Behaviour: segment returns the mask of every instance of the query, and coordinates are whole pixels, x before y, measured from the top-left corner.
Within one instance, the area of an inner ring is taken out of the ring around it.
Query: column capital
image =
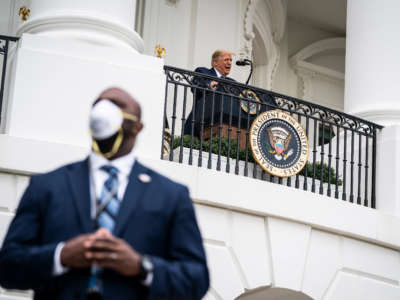
[[[136,1],[126,0],[113,1],[95,0],[75,1],[47,0],[34,0],[30,6],[31,16],[28,21],[22,24],[17,31],[17,35],[22,35],[24,32],[45,36],[82,41],[93,44],[130,49],[136,52],[143,52],[144,47],[143,40],[134,30]]]

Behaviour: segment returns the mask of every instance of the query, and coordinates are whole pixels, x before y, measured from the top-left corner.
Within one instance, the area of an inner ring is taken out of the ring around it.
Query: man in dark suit
[[[203,101],[206,101],[205,106],[204,113],[206,120],[211,114],[211,101],[212,93],[207,91],[217,90],[220,88],[218,82],[210,79],[195,77],[193,81],[194,85],[200,88],[192,88],[194,102],[193,100],[194,114],[192,110],[189,114],[185,123],[184,130],[184,134],[192,134],[193,114],[194,116],[194,122],[193,133],[195,137],[200,137],[201,126],[200,122],[203,114]],[[213,54],[211,60],[211,68],[199,67],[195,69],[195,72],[210,76],[216,77],[222,79],[234,81],[234,79],[228,77],[232,64],[232,52],[225,50],[216,50]],[[220,96],[216,96],[219,97],[216,101],[214,97],[214,109],[219,104]],[[204,91],[206,92],[204,97]]]
[[[209,277],[204,250],[193,207],[187,188],[168,179],[139,163],[132,151],[136,137],[142,128],[140,106],[131,96],[121,89],[113,88],[103,92],[93,106],[90,120],[93,139],[93,150],[88,158],[83,161],[67,165],[49,173],[32,176],[9,228],[0,252],[0,286],[12,289],[34,289],[34,299],[202,299],[208,288]]]

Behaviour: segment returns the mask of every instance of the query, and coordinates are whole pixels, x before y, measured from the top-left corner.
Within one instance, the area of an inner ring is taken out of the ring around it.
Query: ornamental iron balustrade
[[[165,65],[166,83],[164,110],[165,120],[162,133],[163,141],[161,149],[161,158],[197,166],[259,179],[324,195],[372,208],[376,208],[376,193],[375,189],[376,173],[376,148],[377,131],[384,127],[354,116],[296,98],[236,82],[229,79],[218,78]],[[278,109],[291,115],[303,126],[308,137],[309,149],[308,163],[301,172],[291,177],[283,178],[270,175],[254,162],[250,149],[249,134],[252,121],[263,112]]]
[[[1,123],[2,107],[4,94],[6,77],[7,65],[7,61],[9,52],[10,42],[16,42],[20,39],[17,37],[13,37],[0,35],[0,56],[2,56],[2,65],[0,92],[0,125]]]

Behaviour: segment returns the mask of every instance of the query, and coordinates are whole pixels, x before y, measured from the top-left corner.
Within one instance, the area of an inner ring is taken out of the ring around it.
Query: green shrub
[[[231,138],[230,143],[230,147],[228,150],[228,137],[223,137],[220,139],[216,137],[212,139],[211,152],[218,155],[219,141],[221,141],[221,156],[229,157],[235,159],[237,155],[237,140]],[[322,178],[324,183],[328,183],[328,174],[330,174],[330,184],[336,184],[336,172],[332,167],[328,168],[327,164],[323,164],[323,166],[321,169],[321,163],[317,162],[315,164],[315,175],[318,181],[322,170]],[[192,142],[193,149],[200,150],[200,140],[194,136],[192,140],[191,135],[183,135],[183,147],[190,148]],[[307,167],[307,177],[313,177],[313,164],[308,162],[307,162],[306,166],[300,171],[299,175],[305,176],[305,170]],[[210,141],[203,141],[202,147],[202,151],[209,153]],[[175,137],[173,143],[173,149],[175,149],[181,145],[181,137]],[[246,153],[244,148],[239,151],[239,160],[246,161]],[[249,145],[248,150],[248,162],[256,163],[253,156]],[[342,180],[338,178],[338,186],[342,185]]]
[[[221,139],[215,138],[212,139],[211,152],[218,155],[219,144],[219,140],[221,140],[221,156],[229,157],[235,159],[236,159],[237,155],[237,140],[231,138],[230,143],[230,149],[228,146],[228,137],[222,137]],[[183,138],[183,147],[190,148],[191,142],[191,136],[186,134]],[[200,150],[200,140],[194,136],[192,141],[193,145],[193,149]],[[209,153],[210,141],[203,141],[202,147],[202,151]],[[173,143],[173,149],[174,149],[180,146],[181,138],[176,136]],[[239,160],[246,161],[246,153],[244,149],[239,151]],[[248,162],[255,162],[251,152],[250,148],[248,148]],[[227,154],[229,150],[229,155]]]
[[[327,183],[330,175],[330,183],[332,184],[336,184],[336,174],[335,170],[331,167],[330,169],[327,164],[324,163],[322,169],[321,167],[321,163],[316,161],[315,166],[315,178],[319,180],[321,176],[321,170],[322,172],[322,182]],[[313,174],[313,164],[308,162],[307,162],[305,166],[299,173],[300,175],[305,176],[305,171],[307,168],[307,177],[308,177],[312,178]],[[342,185],[342,181],[339,177],[338,180],[338,185],[340,186]]]

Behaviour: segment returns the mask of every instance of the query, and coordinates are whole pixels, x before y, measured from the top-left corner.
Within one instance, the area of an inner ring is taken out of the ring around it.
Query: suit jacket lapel
[[[117,236],[119,235],[127,224],[132,214],[137,212],[137,206],[138,202],[143,200],[143,196],[146,189],[146,185],[150,183],[144,183],[139,180],[138,176],[142,173],[146,173],[146,168],[137,161],[136,161],[133,167],[129,176],[129,181],[121,203],[117,219],[114,230],[114,234]]]
[[[214,68],[210,68],[212,69],[209,69],[210,73],[210,75],[216,76],[217,78],[217,74]]]
[[[91,221],[90,208],[90,191],[89,172],[88,159],[81,162],[70,166],[67,173],[68,178],[72,192],[73,200],[78,213],[83,232],[91,232],[93,229],[93,225]]]

